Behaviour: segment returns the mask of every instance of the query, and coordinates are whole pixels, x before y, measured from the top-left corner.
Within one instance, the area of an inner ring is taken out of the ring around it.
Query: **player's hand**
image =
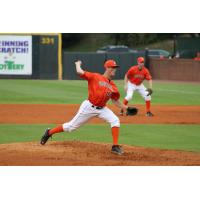
[[[75,63],[75,65],[77,65],[81,66],[82,65],[82,61],[81,60],[77,60]]]

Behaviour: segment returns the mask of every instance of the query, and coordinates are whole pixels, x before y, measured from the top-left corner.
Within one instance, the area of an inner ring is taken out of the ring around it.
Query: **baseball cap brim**
[[[107,68],[117,68],[121,66],[117,65],[115,66],[111,66]]]

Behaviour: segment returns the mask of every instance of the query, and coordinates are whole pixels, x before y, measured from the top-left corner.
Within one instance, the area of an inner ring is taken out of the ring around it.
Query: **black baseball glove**
[[[126,113],[127,116],[132,116],[137,115],[138,111],[139,110],[135,107],[128,107]]]
[[[153,90],[149,88],[145,90],[148,92],[147,96],[151,95],[153,92]]]

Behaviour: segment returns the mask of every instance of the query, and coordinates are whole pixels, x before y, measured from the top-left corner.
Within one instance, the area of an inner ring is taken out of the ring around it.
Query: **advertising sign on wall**
[[[0,75],[31,75],[32,73],[32,36],[26,36],[6,35],[0,35]]]

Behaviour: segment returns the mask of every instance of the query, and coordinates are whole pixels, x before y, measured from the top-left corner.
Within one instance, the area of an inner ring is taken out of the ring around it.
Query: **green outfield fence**
[[[180,58],[192,59],[192,58],[196,57],[197,52],[200,52],[200,37],[193,37],[195,38],[187,37],[177,37],[176,40],[175,44],[175,48],[176,54],[178,53]]]

